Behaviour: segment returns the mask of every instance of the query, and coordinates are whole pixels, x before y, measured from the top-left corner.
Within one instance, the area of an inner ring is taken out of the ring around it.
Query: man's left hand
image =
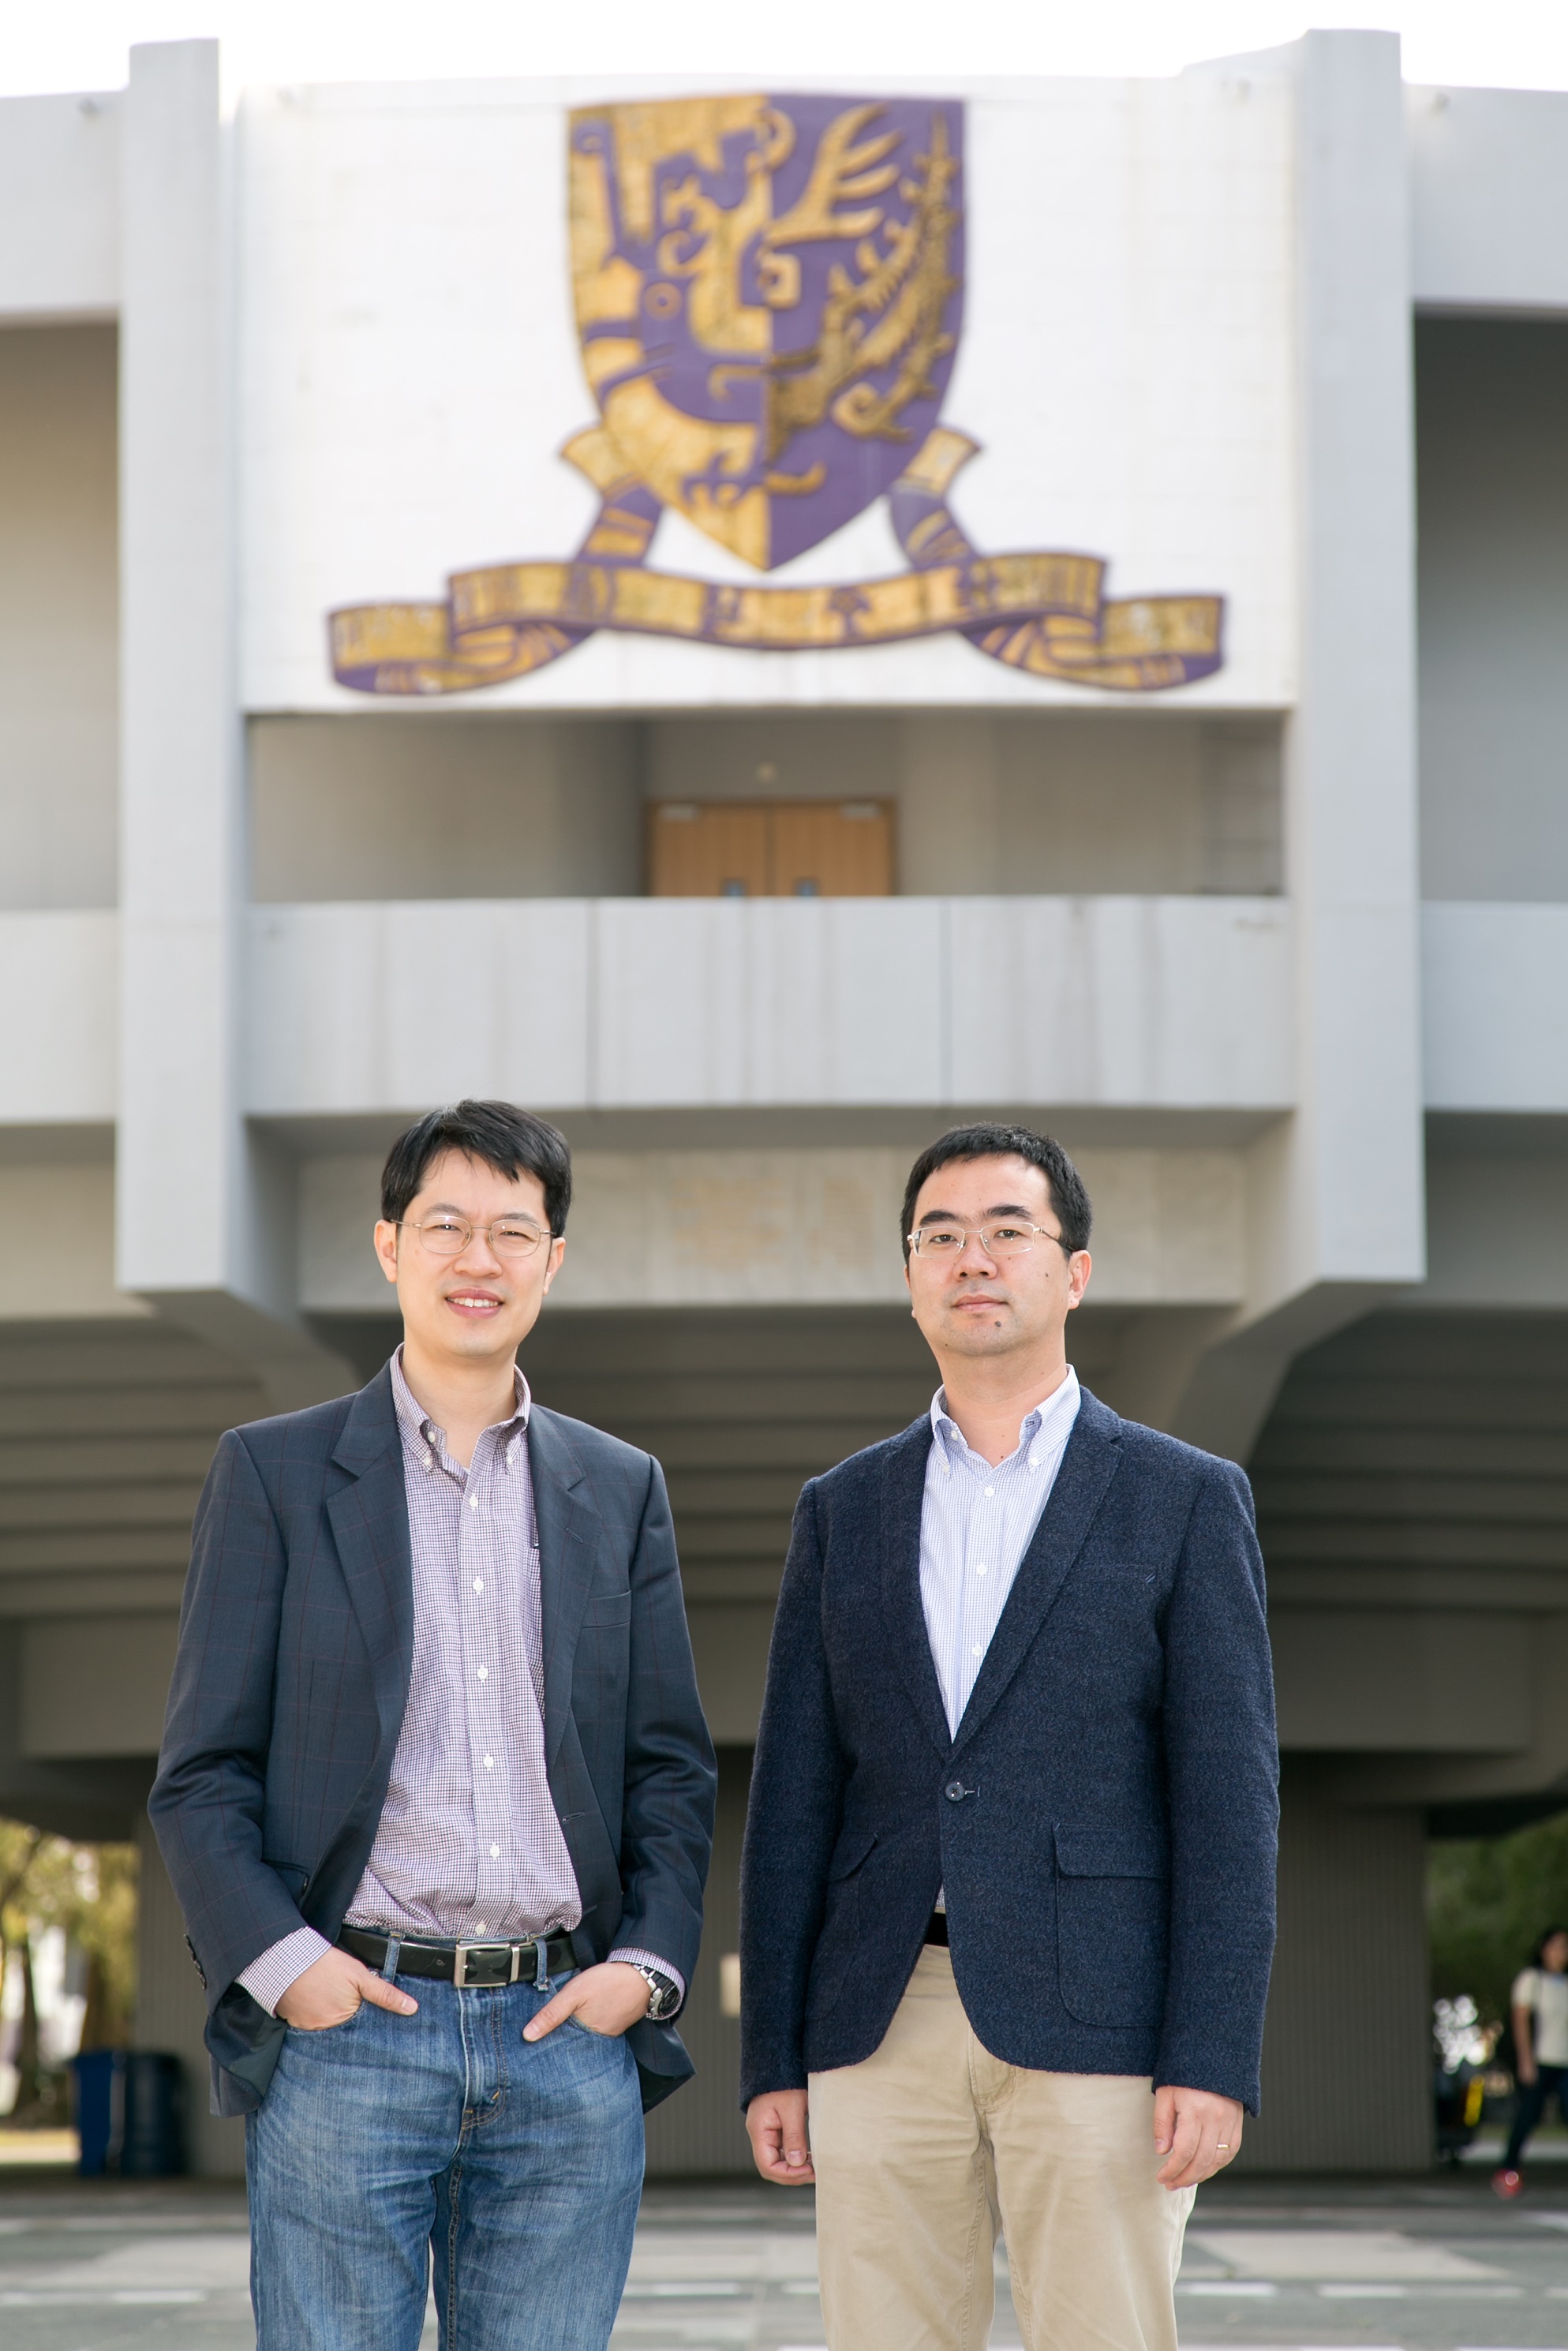
[[[529,2043],[538,2041],[571,2017],[589,2031],[611,2037],[621,2035],[645,2014],[653,1994],[647,1981],[632,1964],[612,1960],[580,1970],[525,2027],[522,2038]]]
[[[1197,2186],[1228,2165],[1240,2147],[1244,2111],[1239,2103],[1214,2093],[1165,2085],[1155,2093],[1154,2127],[1155,2153],[1166,2158],[1156,2176],[1160,2184],[1171,2191]]]

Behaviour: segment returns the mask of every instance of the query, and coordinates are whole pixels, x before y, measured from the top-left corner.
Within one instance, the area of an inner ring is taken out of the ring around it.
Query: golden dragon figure
[[[949,198],[958,166],[949,149],[946,120],[939,112],[933,117],[929,152],[916,158],[915,176],[899,190],[913,208],[907,223],[883,225],[883,250],[868,233],[855,248],[856,277],[838,263],[832,266],[816,341],[801,351],[781,354],[769,362],[766,414],[766,461],[771,464],[796,434],[821,423],[825,414],[855,437],[901,440],[911,436],[898,420],[912,401],[933,390],[929,371],[953,345],[941,322],[955,282],[948,266],[950,238],[958,215]],[[770,246],[859,229],[868,215],[834,214],[835,203],[887,185],[894,171],[880,161],[894,141],[884,137],[854,146],[855,134],[879,109],[857,109],[824,135],[809,189],[796,213],[773,225]],[[865,379],[898,360],[894,384],[882,392]]]

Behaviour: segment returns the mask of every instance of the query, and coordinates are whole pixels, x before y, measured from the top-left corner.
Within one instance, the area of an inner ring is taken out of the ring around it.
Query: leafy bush
[[[1511,1982],[1549,1926],[1568,1925],[1568,1813],[1498,1839],[1435,1842],[1429,1852],[1428,1909],[1434,1997],[1451,2001],[1467,1994],[1476,2001],[1483,2024],[1499,2025],[1506,2021]]]

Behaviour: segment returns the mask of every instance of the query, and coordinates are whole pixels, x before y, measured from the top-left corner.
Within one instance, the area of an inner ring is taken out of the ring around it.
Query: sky
[[[214,36],[223,41],[225,78],[231,89],[250,83],[620,73],[717,72],[778,88],[791,76],[830,76],[871,84],[905,73],[1167,75],[1192,62],[1294,40],[1307,26],[1381,27],[1401,33],[1406,78],[1423,83],[1568,89],[1568,0],[778,0],[770,10],[724,0],[456,0],[434,8],[428,0],[69,0],[69,5],[5,0],[0,6],[0,94],[114,89],[123,82],[131,43]]]

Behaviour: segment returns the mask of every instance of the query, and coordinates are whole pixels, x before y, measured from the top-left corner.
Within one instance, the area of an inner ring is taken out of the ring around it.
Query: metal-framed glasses
[[[522,1260],[532,1257],[551,1237],[526,1217],[503,1217],[481,1228],[451,1213],[442,1212],[417,1223],[403,1222],[399,1228],[414,1232],[424,1249],[436,1258],[455,1259],[470,1247],[476,1235],[482,1238],[495,1255],[504,1260]]]
[[[1004,1260],[1030,1252],[1038,1238],[1057,1242],[1070,1257],[1071,1252],[1061,1235],[1020,1219],[998,1218],[972,1230],[955,1224],[943,1223],[922,1226],[908,1236],[912,1253],[934,1260],[959,1259],[971,1238],[977,1241],[982,1251],[991,1259]]]

